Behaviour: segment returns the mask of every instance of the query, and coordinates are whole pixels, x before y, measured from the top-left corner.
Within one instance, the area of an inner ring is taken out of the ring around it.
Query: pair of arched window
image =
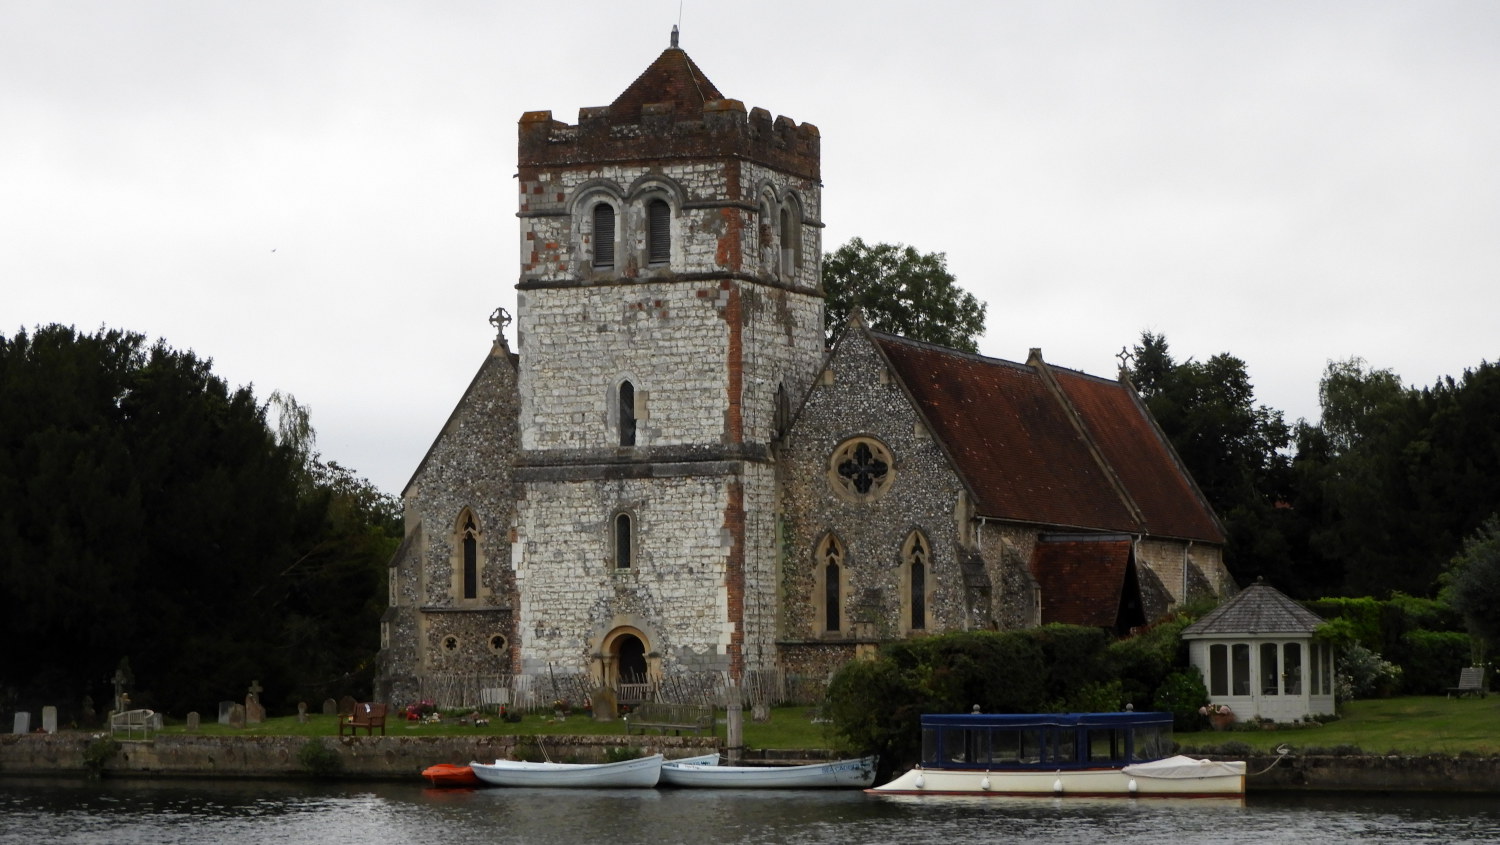
[[[657,267],[669,265],[671,257],[671,207],[664,199],[652,198],[645,203],[645,258],[648,267]],[[597,270],[612,269],[617,266],[617,242],[620,238],[616,207],[610,202],[601,199],[592,206],[591,216],[593,252],[592,265]]]
[[[930,545],[921,531],[912,531],[903,545],[901,583],[902,629],[908,631],[925,631],[929,628]],[[823,632],[836,633],[844,631],[847,585],[847,567],[845,546],[834,534],[828,534],[819,546],[816,563],[818,614]]]
[[[783,276],[793,276],[802,267],[802,215],[795,197],[789,196],[779,201],[768,191],[762,197],[760,216],[760,226],[762,245],[764,249],[762,261],[769,269]],[[775,245],[771,245],[774,237]]]

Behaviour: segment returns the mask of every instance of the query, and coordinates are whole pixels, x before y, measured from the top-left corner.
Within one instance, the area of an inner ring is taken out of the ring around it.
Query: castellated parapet
[[[666,160],[681,162],[697,158],[738,158],[809,180],[820,180],[820,135],[816,126],[779,115],[773,122],[769,111],[758,107],[747,111],[743,102],[733,99],[720,99],[705,101],[701,114],[679,114],[673,103],[642,104],[638,121],[612,112],[621,107],[610,106],[581,108],[577,126],[554,120],[551,111],[525,112],[519,123],[519,166],[524,180],[529,168],[552,168],[579,165],[636,164]]]

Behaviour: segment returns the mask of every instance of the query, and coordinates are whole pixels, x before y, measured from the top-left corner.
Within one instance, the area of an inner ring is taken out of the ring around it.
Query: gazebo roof
[[[1262,581],[1258,581],[1182,631],[1183,638],[1252,634],[1291,634],[1310,635],[1326,621]]]

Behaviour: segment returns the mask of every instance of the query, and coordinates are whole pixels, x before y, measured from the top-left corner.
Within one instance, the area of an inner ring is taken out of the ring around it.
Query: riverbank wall
[[[357,736],[353,737],[257,736],[240,737],[160,734],[146,740],[117,740],[74,732],[0,736],[0,776],[81,776],[88,775],[150,777],[294,778],[315,776],[345,779],[403,780],[419,778],[423,769],[438,763],[488,762],[505,758],[548,759],[558,762],[604,762],[612,752],[627,751],[631,756],[662,753],[669,758],[687,757],[715,751],[718,742],[713,737],[635,736],[420,736]]]
[[[0,736],[0,776],[106,776],[239,779],[320,777],[355,780],[410,780],[419,778],[422,770],[436,763],[464,763],[515,757],[575,762],[598,762],[624,749],[633,754],[662,753],[669,758],[689,757],[717,749],[715,737],[631,736],[362,736],[350,737],[157,735],[148,740],[121,740],[114,746],[107,739],[80,732]],[[1247,789],[1250,793],[1283,791],[1410,792],[1500,794],[1500,757],[1400,756],[1289,756],[1247,756]],[[789,753],[795,760],[772,753],[746,755],[756,762],[808,762],[813,751]]]

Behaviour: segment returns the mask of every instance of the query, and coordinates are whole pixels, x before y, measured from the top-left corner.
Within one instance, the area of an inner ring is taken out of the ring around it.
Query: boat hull
[[[473,771],[471,766],[464,766],[452,764],[439,764],[426,768],[422,773],[436,788],[473,788],[485,785]]]
[[[659,782],[664,756],[657,754],[648,757],[614,763],[590,764],[570,764],[497,760],[494,764],[470,763],[473,773],[484,783],[496,786],[519,787],[576,788],[652,788]]]
[[[827,763],[792,766],[734,766],[668,763],[662,767],[661,784],[666,785],[695,788],[754,789],[864,788],[872,785],[875,777],[875,757],[867,757]]]
[[[1217,764],[1214,772],[1196,776],[1161,777],[1115,769],[992,771],[926,768],[911,770],[892,781],[867,791],[878,794],[935,795],[1040,795],[1064,797],[1228,797],[1243,796],[1245,789],[1244,763]]]

